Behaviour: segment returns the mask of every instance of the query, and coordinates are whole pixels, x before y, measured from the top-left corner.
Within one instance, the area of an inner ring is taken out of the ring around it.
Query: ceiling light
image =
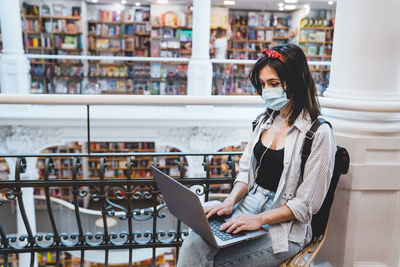
[[[330,5],[333,5],[334,2],[332,1],[328,1],[329,6]]]
[[[279,7],[279,11],[284,11],[285,10],[283,6],[281,7]]]
[[[168,4],[168,0],[157,0],[157,4]]]
[[[278,3],[278,5],[281,9],[282,8],[284,7],[284,3]]]
[[[292,4],[297,3],[298,0],[285,0],[285,3],[289,3]]]
[[[121,4],[126,4],[128,2],[125,0],[121,0]]]
[[[288,4],[290,5],[286,5],[283,7],[287,10],[292,10],[296,9],[296,5]]]
[[[224,0],[224,5],[235,5],[236,3],[236,1],[232,0]]]
[[[142,4],[139,2],[135,2],[135,6],[140,6]]]
[[[92,0],[93,3],[95,3],[99,0]]]

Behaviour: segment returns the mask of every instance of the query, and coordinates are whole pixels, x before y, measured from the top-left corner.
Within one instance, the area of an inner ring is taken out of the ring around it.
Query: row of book
[[[248,12],[247,26],[252,27],[290,27],[291,25],[291,16],[277,16],[277,15],[273,13],[255,12]]]
[[[78,48],[82,49],[82,43],[81,38],[80,36],[72,35],[56,35],[53,37],[54,43],[54,48],[76,49]]]
[[[44,28],[44,32],[47,33],[78,33],[82,32],[82,30],[81,21],[79,20],[57,19],[57,20],[50,21],[52,20],[47,20],[43,22]]]
[[[136,49],[149,49],[150,45],[150,41],[149,37],[143,36],[136,36],[131,38],[121,39],[113,39],[101,38],[97,38],[89,37],[89,50],[117,50],[117,52],[120,50],[130,51],[132,52]]]
[[[83,77],[83,68],[82,66],[70,65],[66,65],[62,66],[58,65],[42,65],[34,64],[32,65],[31,66],[31,75],[34,76],[44,76],[47,78],[52,78],[55,76],[62,77],[60,76],[73,77]]]
[[[38,37],[30,36],[26,36],[28,37],[24,38],[25,46],[27,48],[53,48],[53,42],[51,37],[49,36],[42,36]]]
[[[317,44],[307,44],[302,43],[300,46],[306,54],[308,56],[324,56],[331,55],[332,51],[332,44],[321,45]]]
[[[303,17],[300,23],[301,27],[311,27],[318,28],[329,27],[333,27],[334,25],[334,18],[329,19],[325,18],[315,18],[305,17],[304,19]]]
[[[90,144],[91,150],[117,150],[121,151],[134,149],[135,150],[154,150],[155,148],[155,143],[153,142],[93,142]]]
[[[121,28],[123,28],[122,26],[118,25],[108,24],[104,24],[97,23],[93,24],[90,24],[89,27],[89,33],[91,34],[102,35],[117,36],[121,35]],[[130,26],[128,27],[132,27],[134,26]]]
[[[311,41],[311,42],[315,41],[322,42],[326,41],[326,33],[323,31],[316,31],[314,32],[306,30],[301,30],[300,35],[300,40],[305,41]]]
[[[213,94],[216,95],[238,95],[245,94],[252,95],[256,94],[256,92],[250,81],[246,79],[234,79],[236,78],[222,79],[214,78],[213,81]]]
[[[23,20],[21,24],[23,33],[24,32],[28,31],[31,32],[35,32],[40,33],[41,29],[40,24],[38,20],[30,19],[25,19],[27,20]]]
[[[41,94],[45,93],[52,94],[94,94],[87,88],[83,87],[83,83],[82,80],[73,79],[67,78],[56,78],[49,80],[44,79],[39,77],[33,77],[31,84],[31,93],[36,94],[36,93]]]
[[[120,79],[111,78],[107,79],[91,79],[88,84],[87,89],[88,92],[92,92],[96,94],[122,94],[145,95],[186,95],[187,90],[186,86],[186,82],[178,80],[172,81],[134,81],[131,79]]]
[[[97,20],[107,22],[144,22],[149,21],[150,17],[150,9],[148,8],[127,8],[121,12],[114,11],[110,10],[103,10],[101,9],[98,11]]]

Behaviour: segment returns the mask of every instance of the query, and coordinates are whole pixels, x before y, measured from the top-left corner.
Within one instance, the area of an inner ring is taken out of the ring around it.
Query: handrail
[[[148,62],[189,62],[191,58],[177,58],[155,57],[144,57],[122,56],[98,56],[76,55],[56,55],[34,54],[27,54],[25,55],[29,58],[48,59],[58,59],[81,60],[94,60],[117,61],[125,61]]]
[[[80,60],[93,60],[116,61],[123,61],[146,62],[177,62],[188,63],[190,60],[190,58],[178,58],[156,57],[146,57],[124,56],[99,56],[77,55],[56,55],[34,54],[26,54],[27,58],[48,59],[57,59]],[[220,64],[242,64],[249,65],[253,64],[258,60],[248,60],[226,59],[210,59],[211,63]],[[330,66],[332,62],[328,61],[308,61],[308,65],[319,65]]]
[[[257,60],[246,60],[228,59],[210,59],[211,63],[220,64],[240,64],[251,65],[257,62]],[[330,66],[332,62],[328,61],[308,61],[308,65],[317,65]]]
[[[53,94],[0,94],[0,104],[33,104],[56,105],[222,105],[226,106],[233,105],[238,105],[253,106],[262,105],[262,99],[258,96],[199,96],[177,95],[75,95]],[[319,97],[320,104],[324,108],[343,110],[371,112],[383,112],[396,113],[400,112],[400,101],[371,101],[333,98],[329,97]]]

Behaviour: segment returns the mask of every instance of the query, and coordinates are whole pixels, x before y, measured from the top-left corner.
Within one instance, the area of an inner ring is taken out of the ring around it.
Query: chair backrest
[[[346,149],[338,146],[335,157],[335,163],[334,170],[329,188],[323,203],[318,213],[313,215],[311,224],[312,230],[312,239],[313,241],[317,239],[325,233],[325,231],[329,217],[330,212],[334,197],[336,188],[340,178],[341,174],[347,174],[349,167],[349,155]]]

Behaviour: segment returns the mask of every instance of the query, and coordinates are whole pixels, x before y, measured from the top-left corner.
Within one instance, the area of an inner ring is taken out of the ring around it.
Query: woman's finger
[[[239,232],[244,230],[248,230],[247,227],[247,225],[245,224],[235,229],[232,233],[235,234],[239,233]]]
[[[218,215],[222,215],[226,214],[224,215],[229,215],[231,212],[229,208],[224,207],[218,211],[217,213]]]
[[[219,210],[216,208],[214,208],[210,210],[206,213],[207,218],[209,218],[217,212]]]
[[[229,233],[236,229],[238,225],[236,224],[238,223],[234,223],[225,231],[228,233]]]
[[[232,225],[233,223],[233,222],[229,220],[227,221],[223,224],[221,225],[220,230],[221,231],[223,231]]]

